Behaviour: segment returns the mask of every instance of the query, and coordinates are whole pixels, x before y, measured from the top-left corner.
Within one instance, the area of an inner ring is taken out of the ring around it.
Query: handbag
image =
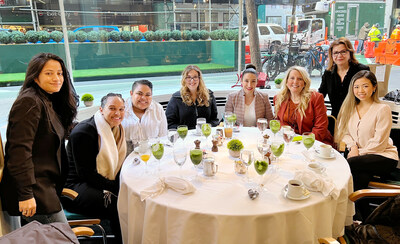
[[[398,103],[396,102],[400,102],[400,93],[398,89],[395,90],[388,93],[384,96],[384,100],[392,101]]]

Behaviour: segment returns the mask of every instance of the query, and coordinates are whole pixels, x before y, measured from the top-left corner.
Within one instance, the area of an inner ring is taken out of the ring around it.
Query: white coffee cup
[[[330,145],[325,144],[321,144],[319,148],[321,156],[326,157],[330,157],[331,155],[332,150],[332,146]]]
[[[310,163],[309,165],[308,163],[308,168],[313,171],[317,173],[321,173],[323,170],[324,169],[320,164],[316,163]]]
[[[290,197],[298,198],[303,196],[304,194],[304,186],[302,181],[298,180],[289,180],[288,185],[288,190],[287,195]]]

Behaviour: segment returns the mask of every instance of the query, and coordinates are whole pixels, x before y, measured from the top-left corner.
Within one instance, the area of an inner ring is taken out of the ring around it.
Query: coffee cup
[[[308,163],[308,168],[313,171],[317,173],[321,173],[323,170],[324,169],[320,164],[316,163],[310,163],[309,165]]]
[[[302,181],[298,180],[289,180],[288,185],[288,190],[287,194],[289,197],[298,198],[303,196],[304,194],[304,186]]]
[[[217,166],[214,162],[214,157],[207,157],[203,159],[203,172],[204,176],[209,176],[207,177],[213,176],[217,173],[218,169],[218,164]]]
[[[325,144],[321,144],[320,147],[319,146],[321,156],[326,157],[330,157],[331,155],[332,150],[332,146],[330,145]]]

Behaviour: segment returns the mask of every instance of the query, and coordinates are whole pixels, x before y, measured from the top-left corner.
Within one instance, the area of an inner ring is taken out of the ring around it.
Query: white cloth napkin
[[[334,199],[336,200],[339,196],[339,190],[335,187],[337,186],[333,183],[332,179],[323,174],[319,174],[310,170],[305,170],[301,171],[296,171],[295,174],[294,179],[302,181],[306,187],[308,189],[311,191],[320,192],[325,196],[330,196]]]
[[[184,195],[184,194],[188,194],[196,191],[196,189],[192,183],[184,179],[172,176],[168,176],[170,177],[163,177],[159,179],[156,183],[151,186],[140,192],[141,200],[142,201],[143,201],[149,197],[155,197],[159,195],[167,188],[169,188],[175,191]]]

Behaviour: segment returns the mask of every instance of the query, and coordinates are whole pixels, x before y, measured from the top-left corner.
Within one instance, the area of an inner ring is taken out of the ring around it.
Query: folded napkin
[[[302,181],[306,187],[308,189],[311,191],[320,192],[325,196],[330,196],[334,199],[336,200],[339,196],[339,191],[336,187],[331,178],[330,178],[325,175],[316,173],[310,170],[304,170],[302,171],[296,171],[295,174],[294,179]]]
[[[179,193],[184,194],[195,192],[196,190],[192,183],[184,179],[172,176],[168,176],[170,177],[163,177],[161,178],[153,185],[140,192],[141,200],[142,201],[143,201],[149,197],[155,197],[159,195],[167,188],[169,188]]]

